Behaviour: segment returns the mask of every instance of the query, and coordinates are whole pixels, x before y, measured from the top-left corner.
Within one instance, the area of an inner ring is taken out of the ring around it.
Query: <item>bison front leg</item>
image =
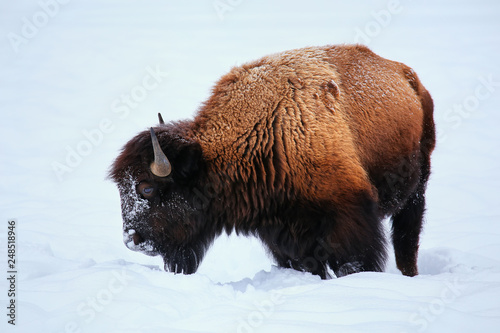
[[[333,227],[330,232],[326,233],[325,243],[328,244],[331,252],[328,262],[331,268],[335,273],[337,277],[339,277],[358,272],[367,271],[383,271],[385,265],[386,257],[385,237],[380,218],[378,214],[375,201],[368,196],[359,196],[357,202],[348,204],[339,209],[331,223]]]
[[[270,250],[279,266],[309,272],[319,276],[323,279],[329,278],[327,267],[331,267],[337,277],[361,271],[382,271],[385,263],[386,253],[384,235],[376,208],[376,204],[371,198],[361,195],[338,208],[338,204],[327,203],[313,210],[302,210],[294,211],[294,219],[290,217],[273,228],[259,231],[260,237]]]
[[[331,278],[327,271],[327,259],[320,259],[312,252],[308,253],[310,254],[305,255],[301,258],[294,258],[279,257],[275,256],[276,259],[279,266],[285,268],[291,268],[299,271],[312,273],[313,275],[317,275],[321,277],[321,279],[327,279]]]
[[[322,241],[314,228],[301,230],[296,226],[317,226],[321,219],[311,214],[310,219],[290,220],[286,222],[281,222],[273,228],[268,228],[259,231],[259,235],[264,244],[266,244],[279,267],[286,268],[291,268],[299,271],[308,272],[326,279],[330,277],[327,272],[327,266],[331,251],[328,245]]]

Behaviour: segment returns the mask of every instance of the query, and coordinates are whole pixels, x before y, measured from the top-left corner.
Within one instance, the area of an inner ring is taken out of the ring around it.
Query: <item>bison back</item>
[[[420,154],[424,120],[423,99],[430,98],[412,69],[400,63],[384,59],[362,46],[329,46],[307,48],[275,54],[233,69],[215,85],[212,95],[201,109],[195,120],[199,140],[211,170],[228,178],[233,182],[255,183],[266,189],[266,194],[285,189],[307,199],[333,201],[341,205],[357,199],[361,191],[375,198],[387,172],[397,171],[402,162]]]

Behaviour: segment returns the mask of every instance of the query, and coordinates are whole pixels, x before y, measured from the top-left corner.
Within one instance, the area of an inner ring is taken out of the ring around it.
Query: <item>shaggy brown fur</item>
[[[129,142],[113,166],[111,176],[120,186],[125,232],[136,235],[134,241],[140,250],[155,248],[148,254],[162,254],[168,269],[189,274],[195,271],[207,247],[222,230],[258,235],[266,245],[280,266],[309,271],[325,278],[327,265],[339,276],[358,271],[383,269],[385,258],[385,241],[380,221],[389,214],[393,219],[393,240],[398,268],[406,275],[415,276],[419,236],[425,204],[424,193],[430,170],[430,156],[435,144],[432,99],[412,69],[403,64],[379,57],[363,45],[303,48],[272,55],[233,69],[218,81],[210,98],[204,103],[193,121],[164,125],[154,128],[163,150],[173,166],[174,173],[164,179],[152,175],[148,167],[153,158],[148,132],[144,132]],[[146,199],[148,208],[130,218],[131,204],[125,202],[141,195],[132,184],[124,185],[126,177],[132,183],[145,182],[155,188],[155,196]]]

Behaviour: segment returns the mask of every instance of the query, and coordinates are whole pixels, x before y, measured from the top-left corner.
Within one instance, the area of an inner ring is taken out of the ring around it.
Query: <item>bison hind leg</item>
[[[423,222],[423,217],[425,210],[425,194],[426,186],[430,173],[430,156],[435,147],[436,139],[435,126],[433,118],[433,102],[431,96],[425,89],[417,78],[415,89],[420,96],[424,113],[423,133],[421,138],[420,159],[420,176],[415,190],[404,203],[400,209],[392,216],[392,237],[396,260],[397,267],[405,276],[414,276],[418,274],[417,262],[419,243],[419,238]],[[411,73],[414,80],[414,73]]]
[[[433,148],[434,142],[433,130],[432,129],[428,145],[423,147],[420,162],[420,177],[416,188],[396,213],[392,215],[392,238],[395,254],[397,267],[405,276],[414,276],[418,274],[417,262],[419,245],[419,239],[423,223],[423,218],[426,204],[425,197],[426,185],[430,175],[430,154]]]
[[[400,210],[395,213],[392,217],[392,238],[395,254],[397,267],[405,276],[414,276],[418,274],[417,262],[419,243],[419,238],[423,223],[423,217],[425,210],[425,190],[428,177],[428,172],[424,171],[417,189],[412,193]]]
[[[414,276],[418,274],[417,261],[419,242],[419,236],[422,226],[422,222],[425,204],[424,196],[420,196],[413,195],[399,212],[392,217],[392,237],[396,260],[397,267],[405,276]]]

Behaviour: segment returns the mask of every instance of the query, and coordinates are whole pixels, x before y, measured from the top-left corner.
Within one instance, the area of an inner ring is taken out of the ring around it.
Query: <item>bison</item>
[[[404,64],[384,59],[362,45],[342,45],[298,49],[271,55],[232,69],[215,84],[211,96],[202,104],[193,120],[164,123],[160,116],[159,125],[139,134],[128,142],[110,169],[110,176],[120,191],[123,222],[124,242],[129,249],[163,257],[166,271],[189,274],[196,271],[207,249],[222,231],[259,237],[279,266],[313,273],[324,279],[329,277],[328,267],[338,276],[364,271],[382,271],[386,260],[386,241],[382,220],[392,216],[392,238],[397,266],[405,276],[417,275],[417,255],[425,205],[425,191],[430,172],[430,156],[435,144],[433,101],[414,71]]]

